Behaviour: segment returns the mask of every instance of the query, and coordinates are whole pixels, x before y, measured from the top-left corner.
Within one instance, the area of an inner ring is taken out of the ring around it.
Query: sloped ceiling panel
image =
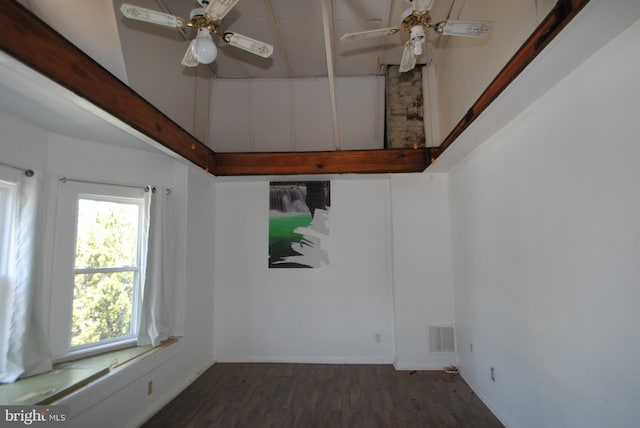
[[[304,1],[292,2],[288,0],[271,0],[274,16],[277,23],[284,50],[290,65],[292,77],[315,77],[327,75],[327,67],[323,34],[321,5],[319,1],[308,2]]]
[[[35,14],[82,50],[100,63],[123,82],[127,82],[127,75],[112,1],[108,0],[93,0],[89,2],[79,2],[75,0],[56,0],[55,4],[49,0],[28,0],[27,4]]]
[[[336,62],[335,71],[338,76],[374,75],[383,73],[381,66],[383,50],[388,44],[392,46],[397,43],[396,36],[375,38],[355,41],[345,41],[339,40],[344,34],[377,29],[395,26],[390,22],[389,14],[396,1],[389,0],[372,2],[364,0],[334,0],[334,43]]]

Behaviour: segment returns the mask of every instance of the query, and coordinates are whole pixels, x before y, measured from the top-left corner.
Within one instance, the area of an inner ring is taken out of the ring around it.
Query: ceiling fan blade
[[[395,34],[399,32],[401,28],[394,27],[390,28],[386,28],[346,34],[341,37],[341,40],[358,40],[372,38],[377,37],[381,37]]]
[[[204,13],[208,18],[215,21],[219,21],[223,19],[233,7],[237,4],[239,0],[212,0],[206,7]]]
[[[128,4],[121,4],[120,10],[125,17],[141,21],[173,28],[179,28],[184,26],[185,22],[183,19],[172,15]]]
[[[435,0],[412,0],[412,6],[414,11],[421,13],[423,13],[427,11],[430,11],[433,5],[434,1]]]
[[[194,41],[192,41],[189,45],[181,62],[183,66],[190,67],[195,67],[199,65],[199,62],[193,51],[193,47]]]
[[[223,35],[223,40],[233,46],[244,50],[262,57],[267,58],[271,56],[273,52],[273,46],[269,44],[262,42],[240,34],[233,32],[225,32]]]
[[[417,58],[414,52],[413,47],[409,41],[404,48],[402,57],[399,69],[400,72],[407,72],[415,67]]]
[[[491,31],[493,23],[490,21],[461,21],[451,20],[449,21],[445,21],[438,23],[434,26],[435,31],[442,34],[450,36],[477,37],[486,37]]]

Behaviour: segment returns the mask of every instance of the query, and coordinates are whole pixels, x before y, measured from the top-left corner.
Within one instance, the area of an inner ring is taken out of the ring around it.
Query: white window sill
[[[55,364],[52,371],[20,380],[10,384],[0,385],[0,405],[46,405],[58,400],[76,391],[86,385],[113,371],[133,363],[177,342],[179,339],[170,339],[155,348],[151,346],[130,347],[61,363]]]

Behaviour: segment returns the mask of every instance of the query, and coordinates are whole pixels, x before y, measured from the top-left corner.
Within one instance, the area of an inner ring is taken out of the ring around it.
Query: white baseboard
[[[275,357],[273,356],[221,356],[223,357],[216,356],[215,359],[217,363],[280,363],[303,364],[393,364],[393,359],[384,357],[363,358],[353,357],[306,357],[284,356]]]
[[[394,368],[398,371],[414,371],[412,370],[421,371],[441,371],[447,364],[443,365],[441,364],[415,363],[407,362],[400,363],[398,362],[394,362]]]

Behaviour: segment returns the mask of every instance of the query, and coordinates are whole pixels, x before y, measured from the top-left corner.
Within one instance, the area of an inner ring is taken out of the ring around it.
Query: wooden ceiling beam
[[[250,176],[263,175],[333,174],[354,173],[366,174],[375,173],[397,173],[420,172],[425,170],[430,160],[429,149],[388,149],[386,150],[356,150],[325,152],[232,153],[216,153],[214,170],[217,175],[245,175]]]
[[[16,1],[3,2],[0,12],[0,47],[8,54],[67,89],[97,106],[101,109],[204,169],[208,169],[209,148],[193,137],[104,68]]]
[[[81,97],[86,99],[106,112],[188,160],[215,175],[294,175],[348,173],[388,173],[421,172],[450,146],[462,133],[576,15],[590,0],[559,0],[555,7],[491,83],[439,147],[423,149],[320,152],[238,153],[216,153],[183,129],[84,53],[17,2],[12,0],[5,3],[0,10],[0,49]]]
[[[0,49],[58,84],[92,103],[114,117],[214,175],[299,175],[325,173],[364,173],[411,172],[423,171],[427,167],[423,150],[413,151],[379,150],[331,152],[243,153],[226,154],[214,152],[187,132],[70,42],[16,1],[5,2],[0,10]]]
[[[498,74],[445,139],[434,153],[433,160],[442,154],[480,115],[536,57],[551,41],[577,14],[590,0],[559,0],[551,11]]]

